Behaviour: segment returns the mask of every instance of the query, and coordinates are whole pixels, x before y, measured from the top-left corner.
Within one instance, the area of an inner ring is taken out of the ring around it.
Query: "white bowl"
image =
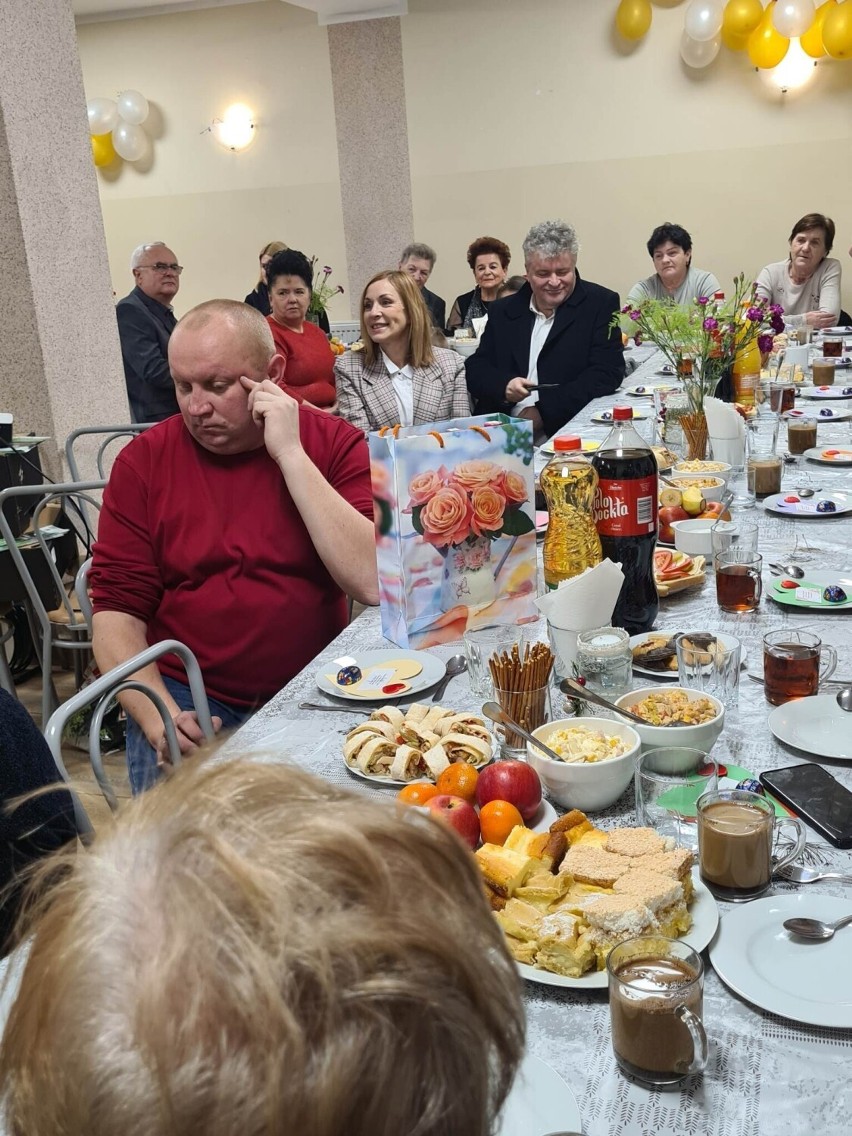
[[[455,339],[450,341],[450,345],[460,354],[465,357],[473,355],[478,349],[480,341],[477,339]]]
[[[627,724],[609,718],[585,717],[558,719],[532,731],[533,736],[547,744],[550,736],[562,729],[581,726],[621,738],[629,747],[623,755],[596,762],[584,762],[570,763],[553,760],[528,743],[527,748],[527,761],[537,772],[550,797],[565,808],[576,808],[586,812],[600,811],[612,805],[624,792],[632,781],[640,748],[640,738],[636,730]]]
[[[712,474],[704,474],[700,473],[690,473],[672,474],[667,477],[667,481],[677,488],[681,489],[688,488],[684,483],[694,479],[703,479],[708,480],[712,478],[714,485],[700,488],[700,492],[706,501],[721,501],[727,483],[720,475]]]
[[[709,562],[712,557],[712,545],[711,530],[720,518],[692,518],[684,520],[674,521],[670,523],[674,534],[674,543],[677,550],[691,556],[704,556]],[[719,524],[725,525],[726,521]]]
[[[725,708],[721,701],[710,695],[706,695],[699,691],[677,686],[664,687],[656,686],[636,689],[618,698],[615,704],[626,709],[630,709],[649,695],[672,691],[684,691],[690,699],[707,698],[717,709],[717,715],[708,721],[696,725],[676,726],[662,726],[631,724],[641,740],[643,753],[646,749],[661,747],[691,747],[709,753],[722,731],[725,718]]]
[[[714,466],[721,465],[722,469],[710,469],[694,471],[681,468],[686,462],[681,462],[675,463],[672,468],[673,475],[700,477],[705,476],[720,477],[726,484],[730,478],[733,467],[730,463],[713,461],[709,461],[703,464],[710,466]]]

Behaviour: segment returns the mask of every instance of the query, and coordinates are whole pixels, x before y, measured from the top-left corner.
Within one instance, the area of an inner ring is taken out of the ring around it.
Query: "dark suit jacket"
[[[158,422],[178,413],[178,406],[167,358],[169,337],[177,321],[171,310],[148,296],[137,287],[130,294],[118,302],[116,309],[131,417],[133,422]]]
[[[591,400],[615,391],[624,377],[624,362],[621,335],[617,328],[610,329],[611,316],[621,307],[618,293],[581,279],[578,274],[573,294],[557,309],[554,323],[538,357],[537,374],[539,384],[557,384],[554,389],[540,390],[538,406],[548,436],[555,433]],[[528,283],[519,293],[490,304],[488,321],[479,348],[465,363],[468,387],[476,402],[476,413],[512,412],[513,406],[505,401],[505,387],[513,377],[527,377],[531,336],[534,318],[530,309],[531,289]]]
[[[424,287],[422,290],[422,295],[430,314],[434,326],[443,332],[446,327],[446,305],[444,300]]]

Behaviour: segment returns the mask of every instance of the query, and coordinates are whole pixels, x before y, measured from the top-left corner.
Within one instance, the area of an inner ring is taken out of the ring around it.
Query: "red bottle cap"
[[[717,301],[721,301],[725,300],[725,293],[722,291],[714,292],[713,298]]]
[[[612,412],[614,421],[630,421],[633,417],[633,408],[630,406],[623,406],[615,406]]]
[[[568,435],[562,435],[554,438],[553,445],[555,452],[560,452],[581,450],[582,445],[580,436]]]

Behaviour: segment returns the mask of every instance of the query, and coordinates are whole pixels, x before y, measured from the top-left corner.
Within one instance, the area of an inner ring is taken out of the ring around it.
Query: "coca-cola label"
[[[657,477],[650,476],[636,479],[600,479],[597,489],[594,504],[594,515],[597,529],[600,536],[617,537],[645,536],[657,530]]]

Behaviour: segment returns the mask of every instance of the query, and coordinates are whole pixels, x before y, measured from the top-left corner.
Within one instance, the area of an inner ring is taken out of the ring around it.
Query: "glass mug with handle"
[[[834,648],[822,642],[816,634],[801,630],[784,629],[769,633],[764,638],[764,685],[765,697],[772,705],[779,706],[793,699],[817,695],[820,683],[832,676],[837,664],[837,654]]]
[[[714,559],[717,599],[720,608],[724,611],[735,613],[746,613],[756,611],[759,606],[762,593],[762,557],[759,553],[733,548],[717,554]]]

